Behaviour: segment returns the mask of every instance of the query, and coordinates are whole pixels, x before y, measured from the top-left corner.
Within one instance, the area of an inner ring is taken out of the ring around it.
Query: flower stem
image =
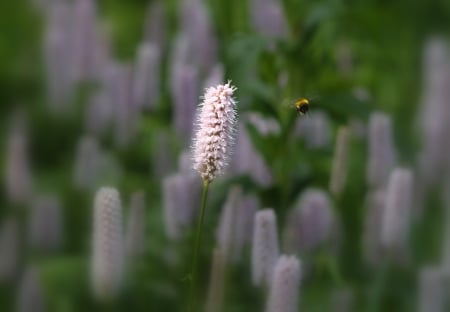
[[[209,182],[204,179],[203,186],[200,215],[199,220],[197,226],[195,243],[194,248],[194,252],[191,270],[190,279],[189,303],[189,307],[188,311],[193,312],[195,311],[195,296],[197,273],[197,266],[198,258],[201,242],[201,237],[203,225],[206,203],[207,195],[209,186]]]

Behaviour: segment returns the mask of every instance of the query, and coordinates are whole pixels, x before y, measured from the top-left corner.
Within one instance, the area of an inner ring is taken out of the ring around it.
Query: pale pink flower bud
[[[122,222],[122,209],[118,191],[113,188],[103,187],[96,194],[94,206],[93,239],[92,272],[92,285],[95,298],[102,301],[114,298],[117,294],[120,288],[123,274],[124,258],[124,250]]]
[[[252,250],[252,281],[255,286],[269,286],[271,281],[273,269],[279,255],[279,248],[277,227],[276,220],[276,215],[272,209],[265,209],[257,212],[255,215],[255,219],[253,239]]]
[[[271,281],[269,296],[265,312],[295,312],[299,310],[299,292],[301,273],[300,261],[294,256],[281,255],[278,259],[275,266],[272,280]]]
[[[217,176],[222,174],[228,163],[232,148],[234,137],[234,128],[236,120],[236,102],[232,97],[236,88],[229,83],[208,88],[201,104],[200,104],[196,127],[197,127],[192,149],[193,151],[194,169],[199,172],[203,180],[211,182]]]

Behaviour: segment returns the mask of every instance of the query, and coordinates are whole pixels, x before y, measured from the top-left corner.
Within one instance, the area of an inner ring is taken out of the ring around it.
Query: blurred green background
[[[302,191],[308,187],[328,188],[334,143],[319,149],[309,149],[302,139],[291,135],[292,130],[300,116],[286,104],[301,96],[312,97],[311,111],[323,111],[329,116],[333,142],[338,127],[356,120],[364,125],[372,111],[381,110],[391,115],[399,164],[415,168],[422,138],[416,121],[421,118],[419,108],[423,83],[422,56],[425,42],[435,34],[447,38],[450,27],[450,1],[382,1],[324,1],[280,0],[287,28],[285,36],[270,38],[256,31],[252,25],[250,15],[257,13],[247,0],[206,0],[218,48],[218,60],[223,64],[225,81],[230,79],[237,88],[238,113],[258,112],[279,122],[280,134],[262,136],[252,127],[247,127],[253,144],[272,172],[274,182],[267,187],[259,185],[247,176],[230,176],[213,183],[208,200],[204,242],[201,251],[200,286],[206,297],[215,229],[230,186],[238,183],[246,193],[256,193],[262,207],[273,207],[277,213],[279,228],[283,228],[289,211]],[[120,174],[104,178],[103,183],[114,185],[120,191],[126,216],[130,194],[143,189],[146,199],[146,251],[130,265],[121,294],[111,307],[100,305],[91,297],[89,282],[89,261],[94,189],[81,190],[72,185],[77,143],[85,130],[84,117],[89,98],[96,86],[87,82],[78,86],[71,114],[63,116],[49,113],[43,46],[48,4],[40,6],[30,1],[0,1],[0,96],[1,158],[6,165],[9,127],[12,116],[18,111],[25,113],[28,124],[29,152],[35,194],[57,193],[63,208],[63,245],[55,252],[36,252],[28,247],[27,226],[30,203],[13,203],[8,199],[5,178],[0,193],[0,221],[10,217],[18,218],[21,230],[17,271],[12,280],[3,280],[0,286],[1,311],[15,311],[22,273],[32,263],[39,269],[46,308],[50,311],[95,311],[101,309],[115,311],[184,311],[189,284],[184,280],[190,261],[194,231],[189,230],[179,242],[166,238],[163,221],[162,176],[157,171],[154,157],[159,151],[158,133],[163,132],[168,143],[168,174],[176,172],[176,160],[186,144],[173,129],[174,107],[169,81],[172,43],[180,29],[178,15],[182,1],[160,1],[166,9],[168,46],[161,53],[160,95],[154,110],[144,112],[139,116],[137,133],[125,148],[117,148],[110,131],[98,138],[102,147],[116,159]],[[438,197],[439,189],[434,187],[426,196],[427,208],[412,230],[412,262],[405,266],[383,263],[376,267],[368,266],[363,257],[362,242],[365,214],[367,142],[364,137],[352,139],[347,186],[341,196],[332,198],[334,208],[342,223],[341,244],[335,259],[338,280],[318,254],[311,256],[315,269],[302,282],[300,293],[301,311],[338,311],[331,298],[337,289],[351,289],[354,311],[414,311],[417,307],[419,271],[423,266],[440,263],[444,221],[444,205]],[[125,62],[133,61],[137,47],[143,39],[147,11],[155,1],[137,0],[104,0],[96,2],[99,22],[110,30],[113,58]],[[223,311],[263,311],[265,302],[265,292],[251,285],[249,250],[247,246],[240,262],[229,267]]]

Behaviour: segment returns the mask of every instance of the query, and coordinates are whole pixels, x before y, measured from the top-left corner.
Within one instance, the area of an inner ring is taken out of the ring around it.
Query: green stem
[[[328,255],[328,261],[327,259],[328,265],[328,269],[335,285],[339,288],[343,286],[344,284],[344,282],[339,270],[338,264],[336,259],[331,257],[332,256]]]
[[[201,242],[201,237],[204,219],[207,195],[209,186],[209,183],[206,179],[203,184],[202,198],[201,205],[200,215],[197,227],[193,258],[191,270],[190,280],[189,303],[189,307],[188,311],[195,312],[195,293],[197,273],[197,266],[198,258]]]
[[[387,280],[389,272],[388,273],[389,267],[387,262],[383,262],[377,273],[377,277],[372,285],[369,300],[367,307],[368,307],[367,312],[376,312],[381,311],[383,295],[383,291],[386,285]]]

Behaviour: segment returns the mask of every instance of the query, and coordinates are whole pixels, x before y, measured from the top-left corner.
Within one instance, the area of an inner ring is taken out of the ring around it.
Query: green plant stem
[[[195,311],[195,295],[197,276],[197,266],[199,253],[201,242],[201,237],[204,219],[207,195],[209,186],[209,182],[205,180],[203,184],[203,188],[202,195],[200,215],[199,220],[197,226],[195,243],[194,248],[194,252],[191,270],[190,279],[189,303],[189,307],[188,311],[193,312]]]
[[[367,305],[368,309],[366,310],[369,312],[377,312],[382,311],[383,290],[385,289],[388,278],[389,272],[389,264],[387,261],[383,261],[381,264],[374,282],[370,290],[370,294],[369,301]]]
[[[334,283],[338,288],[343,287],[344,283],[343,279],[340,273],[337,261],[334,257],[333,259],[329,254],[328,256],[328,261],[327,259],[328,269],[330,274],[332,278]]]

